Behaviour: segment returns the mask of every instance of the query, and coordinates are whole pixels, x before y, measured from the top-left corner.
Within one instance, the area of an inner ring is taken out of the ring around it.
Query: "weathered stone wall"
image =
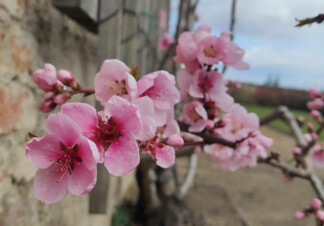
[[[56,10],[49,0],[0,0],[0,225],[36,226],[41,225],[51,226],[64,225],[109,225],[109,216],[114,208],[109,208],[107,215],[92,215],[88,214],[89,200],[88,195],[77,197],[70,195],[59,203],[47,206],[35,199],[32,187],[32,182],[36,169],[25,156],[25,144],[28,139],[28,132],[31,131],[39,135],[43,135],[42,123],[47,116],[37,110],[42,98],[43,92],[36,87],[32,80],[32,71],[43,66],[44,62],[50,62],[60,69],[66,69],[74,73],[84,87],[93,87],[93,78],[96,72],[97,64],[97,36],[89,32]],[[121,188],[116,177],[110,179],[109,203],[106,205],[113,206],[118,200],[116,194],[125,189],[133,179],[133,174],[123,179]],[[84,101],[93,103],[93,97],[87,97]],[[74,100],[81,100],[83,97],[78,97]]]

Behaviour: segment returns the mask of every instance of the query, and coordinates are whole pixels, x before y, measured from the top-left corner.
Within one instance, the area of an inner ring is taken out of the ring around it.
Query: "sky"
[[[296,23],[295,18],[302,19],[316,16],[320,13],[324,13],[324,0],[237,0],[236,21],[234,29],[234,42],[245,50],[244,61],[250,65],[250,69],[246,71],[237,71],[233,69],[229,69],[226,73],[225,77],[234,79],[237,81],[248,82],[258,84],[264,84],[269,77],[278,78],[280,87],[300,89],[308,89],[312,87],[324,90],[324,24],[315,24],[298,28],[295,27]],[[230,22],[231,0],[200,0],[198,6],[197,11],[200,16],[200,20],[194,25],[194,29],[201,24],[209,24],[212,28],[212,34],[219,36],[222,31],[229,29]],[[178,0],[172,0],[171,5],[170,27],[174,29],[177,18],[176,14],[177,10]]]

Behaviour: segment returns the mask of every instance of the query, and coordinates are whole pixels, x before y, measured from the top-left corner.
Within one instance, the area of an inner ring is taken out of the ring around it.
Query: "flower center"
[[[208,76],[201,75],[203,76],[200,76],[198,85],[200,89],[201,89],[203,93],[208,93],[208,92],[213,86],[212,82],[208,79]]]
[[[121,133],[118,128],[117,125],[113,119],[113,117],[110,117],[107,121],[103,120],[101,116],[98,116],[98,121],[97,128],[94,134],[97,139],[101,142],[105,150],[110,146],[110,144],[117,140],[120,136],[121,138]]]
[[[64,172],[62,176],[58,181],[58,182],[63,178],[67,171],[71,175],[75,167],[76,162],[77,163],[81,164],[82,163],[82,159],[78,154],[79,147],[78,144],[76,144],[70,147],[65,145],[63,142],[60,142],[60,152],[61,152],[54,162],[60,165],[59,171]]]
[[[126,80],[124,79],[120,81],[116,80],[115,79],[115,84],[109,87],[110,91],[119,96],[127,95],[128,93],[126,85]]]
[[[196,109],[192,109],[189,113],[188,111],[188,115],[190,119],[194,122],[196,122],[202,118],[195,110]]]
[[[233,123],[231,131],[234,135],[235,134],[244,127],[242,123],[234,122]]]
[[[210,46],[204,49],[204,55],[207,57],[216,57],[217,53],[215,49],[214,49],[212,45],[210,45]]]

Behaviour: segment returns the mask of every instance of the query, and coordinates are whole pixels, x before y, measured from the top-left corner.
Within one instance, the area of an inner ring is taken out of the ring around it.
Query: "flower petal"
[[[136,167],[139,163],[139,152],[138,147],[135,141],[134,141],[122,139],[117,143],[113,143],[108,149],[105,154],[105,159],[104,163],[109,172],[113,175],[117,176],[121,176],[125,175],[131,171],[136,168]]]

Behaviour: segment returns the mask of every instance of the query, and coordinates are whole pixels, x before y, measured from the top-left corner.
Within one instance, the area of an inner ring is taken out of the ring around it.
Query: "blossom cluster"
[[[131,172],[140,162],[140,152],[150,154],[159,167],[169,167],[173,165],[175,160],[175,147],[182,146],[183,142],[178,125],[173,116],[174,105],[180,101],[180,92],[176,89],[174,76],[165,71],[157,71],[143,76],[140,80],[136,81],[130,68],[118,60],[105,60],[94,80],[95,92],[96,99],[102,104],[103,109],[99,112],[89,104],[76,102],[63,104],[59,113],[50,115],[44,124],[47,135],[40,137],[35,137],[27,143],[26,156],[39,168],[34,181],[34,188],[36,197],[45,203],[53,203],[61,199],[69,192],[75,195],[80,195],[90,192],[96,182],[96,163],[103,163],[112,175],[121,176]],[[59,84],[56,80],[55,69],[52,65],[46,64],[44,69],[37,70],[34,74],[40,74],[35,81],[45,92],[51,92]],[[50,67],[51,76],[44,72]]]
[[[177,72],[178,92],[174,76],[165,71],[156,71],[143,76],[137,81],[138,70],[127,66],[119,60],[105,60],[94,79],[94,90],[83,89],[70,72],[61,69],[57,74],[54,65],[45,64],[44,69],[37,69],[33,75],[34,81],[46,94],[40,109],[44,112],[52,111],[55,107],[60,106],[59,112],[48,117],[44,124],[47,135],[32,138],[27,144],[26,155],[38,169],[34,182],[35,197],[47,204],[59,201],[69,192],[75,195],[81,195],[90,192],[96,183],[97,163],[103,163],[111,175],[123,176],[136,168],[140,161],[140,154],[149,154],[158,166],[165,168],[172,166],[175,161],[175,150],[184,145],[184,137],[188,145],[194,145],[196,151],[204,150],[217,162],[224,171],[234,171],[242,167],[252,167],[256,165],[259,157],[267,157],[266,149],[272,145],[272,139],[261,134],[259,120],[256,114],[247,112],[244,107],[234,102],[233,98],[227,93],[228,86],[236,84],[232,81],[226,82],[223,75],[217,68],[217,64],[221,62],[238,70],[248,69],[248,65],[242,61],[244,51],[231,41],[231,34],[227,30],[218,37],[211,35],[211,27],[203,25],[193,32],[184,32],[179,38],[174,60],[185,66]],[[76,102],[64,103],[75,93],[93,94],[103,107],[98,111],[89,104]],[[179,120],[188,128],[180,132],[179,124],[174,117],[175,106],[180,100],[185,101]],[[225,143],[204,140],[206,135],[223,139]]]
[[[217,67],[217,64],[221,62],[238,70],[243,70],[248,69],[248,65],[242,61],[244,51],[231,41],[231,33],[225,30],[219,37],[211,35],[211,28],[206,25],[201,25],[193,32],[185,32],[180,35],[176,49],[176,55],[173,59],[177,62],[186,66],[178,71],[177,78],[182,100],[189,99],[183,108],[181,120],[190,125],[189,132],[197,133],[205,131],[215,136],[221,137],[233,143],[235,147],[231,147],[221,144],[204,145],[203,150],[210,155],[217,162],[224,171],[234,171],[242,167],[252,167],[256,165],[258,157],[266,157],[266,149],[272,145],[272,139],[264,136],[259,130],[259,120],[256,114],[247,112],[245,108],[234,102],[233,98],[227,93],[227,84],[232,84],[225,82],[224,77]]]

